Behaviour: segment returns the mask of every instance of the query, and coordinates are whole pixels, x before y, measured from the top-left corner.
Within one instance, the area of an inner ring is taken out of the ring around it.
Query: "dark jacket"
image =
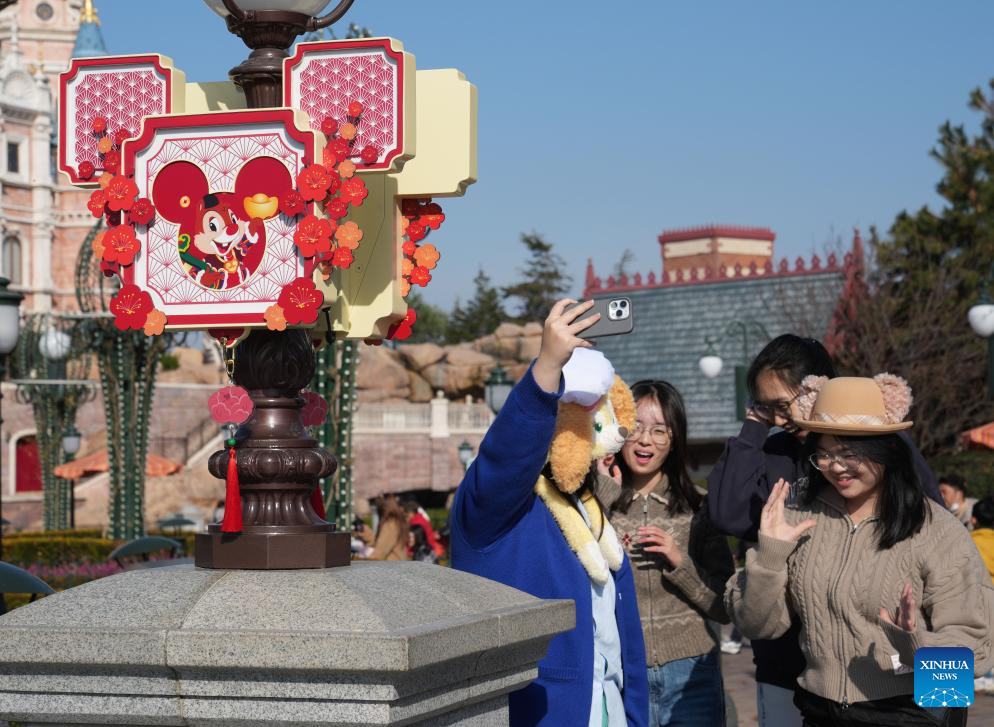
[[[804,468],[801,459],[802,442],[784,430],[770,436],[768,427],[760,422],[746,420],[739,435],[729,439],[719,460],[708,477],[708,504],[711,521],[724,532],[754,543],[757,539],[761,511],[775,483],[781,478],[794,485],[803,475]],[[799,625],[795,623],[785,635],[775,640],[752,642],[757,681],[790,689],[795,689],[797,678],[804,669],[804,659],[798,644]],[[927,495],[942,506],[935,476],[906,432],[900,432],[913,452],[916,470]]]
[[[451,515],[451,550],[453,567],[498,581],[543,599],[571,599],[576,603],[576,629],[552,638],[546,657],[538,664],[538,680],[509,696],[510,724],[516,727],[586,725],[590,716],[594,667],[591,579],[570,548],[547,507],[533,490],[544,466],[555,427],[559,395],[542,392],[529,370],[512,391],[479,447],[479,454],[468,470],[456,494]],[[648,724],[648,681],[645,652],[631,566],[626,556],[620,571],[612,573],[618,590],[615,611],[622,649],[623,699],[629,726],[642,727]]]

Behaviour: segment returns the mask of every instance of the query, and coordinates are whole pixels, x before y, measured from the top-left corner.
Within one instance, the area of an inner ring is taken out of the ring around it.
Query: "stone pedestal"
[[[0,617],[0,718],[36,725],[200,725],[216,727],[267,725],[400,725],[488,727],[507,724],[507,694],[532,682],[551,637],[574,627],[574,606],[570,601],[543,601],[497,583],[446,568],[420,563],[358,562],[348,568],[286,571],[231,571],[198,569],[190,565],[126,572],[59,593]]]

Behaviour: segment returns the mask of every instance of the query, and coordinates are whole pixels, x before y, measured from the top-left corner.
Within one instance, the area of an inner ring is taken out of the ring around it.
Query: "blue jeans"
[[[706,654],[667,662],[661,666],[648,668],[650,708],[650,727],[721,727],[725,724],[724,707],[724,693],[718,653],[713,651]]]

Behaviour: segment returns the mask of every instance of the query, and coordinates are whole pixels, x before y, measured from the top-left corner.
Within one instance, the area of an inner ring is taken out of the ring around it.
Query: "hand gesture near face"
[[[597,461],[598,472],[612,479],[618,486],[622,486],[622,476],[620,468],[617,462],[616,455],[610,454]]]
[[[576,348],[592,348],[593,344],[577,336],[593,325],[601,319],[599,313],[578,322],[577,319],[593,307],[594,301],[588,301],[566,311],[567,307],[576,302],[570,299],[561,299],[554,305],[544,324],[540,353],[532,369],[533,377],[540,388],[549,393],[558,392],[562,369]]]
[[[908,632],[915,632],[916,624],[916,614],[917,608],[913,593],[911,583],[905,583],[899,604],[894,616],[885,608],[881,608],[879,612],[880,619],[885,622],[898,627]]]
[[[812,519],[805,520],[797,525],[790,525],[786,520],[784,510],[790,486],[781,478],[775,485],[762,511],[760,524],[759,533],[771,538],[784,541],[797,542],[802,534],[816,525],[816,521]]]

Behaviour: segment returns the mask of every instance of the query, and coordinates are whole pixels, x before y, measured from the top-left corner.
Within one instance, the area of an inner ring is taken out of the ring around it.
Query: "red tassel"
[[[231,447],[229,451],[229,460],[226,481],[226,488],[225,507],[221,530],[224,533],[239,533],[243,530],[242,513],[242,507],[237,468],[236,453],[235,447]]]
[[[320,486],[316,486],[310,496],[310,502],[316,514],[323,520],[327,520],[327,516],[323,500],[322,492]]]

